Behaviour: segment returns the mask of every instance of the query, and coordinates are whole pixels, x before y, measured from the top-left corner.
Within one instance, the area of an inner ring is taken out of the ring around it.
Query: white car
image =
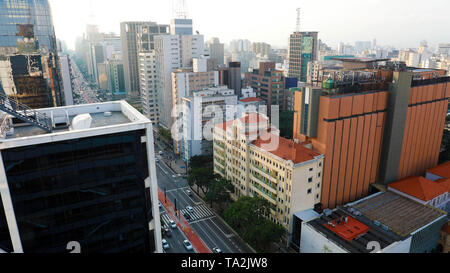
[[[162,208],[162,205],[160,201],[158,201],[158,204],[159,208]]]
[[[177,227],[176,223],[172,220],[170,220],[169,223],[172,229],[173,227],[173,229],[177,228]]]
[[[187,240],[185,240],[184,239],[183,244],[187,250],[193,250],[192,244]]]
[[[165,249],[165,250],[170,248],[170,246],[166,239],[163,239],[162,242],[163,249]]]
[[[194,211],[193,207],[189,206],[187,206],[186,209],[188,212],[193,213]]]

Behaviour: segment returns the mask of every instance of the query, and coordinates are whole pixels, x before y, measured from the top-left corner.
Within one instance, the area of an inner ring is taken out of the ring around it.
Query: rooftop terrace
[[[99,134],[98,130],[113,131],[127,130],[123,127],[138,125],[145,127],[141,125],[151,122],[148,119],[127,103],[124,101],[111,102],[61,107],[41,109],[35,110],[41,114],[45,114],[48,117],[53,117],[53,125],[56,125],[51,132],[47,132],[37,127],[19,120],[12,117],[12,124],[9,125],[14,129],[9,131],[5,138],[0,140],[0,148],[9,146],[9,143],[21,141],[33,140],[39,142],[37,139],[53,139],[58,137],[67,138],[75,138],[74,134],[80,135]],[[81,126],[73,123],[75,117],[86,114],[90,114],[91,122]]]
[[[416,231],[421,229],[431,223],[446,216],[445,212],[423,205],[391,192],[384,192],[367,198],[352,204],[335,209],[330,215],[326,216],[325,213],[319,218],[307,223],[311,226],[341,247],[352,253],[367,253],[371,251],[367,249],[367,244],[372,241],[380,242],[381,250],[396,242],[404,240]],[[347,222],[342,220],[347,217]]]

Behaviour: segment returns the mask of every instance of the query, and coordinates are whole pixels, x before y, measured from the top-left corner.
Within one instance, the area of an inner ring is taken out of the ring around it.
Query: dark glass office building
[[[104,117],[102,113],[92,114],[92,128],[84,131],[73,129],[46,134],[31,126],[16,127],[14,134],[0,141],[0,179],[1,197],[0,202],[0,251],[32,253],[68,253],[68,243],[77,241],[81,247],[81,253],[150,253],[157,251],[155,234],[160,233],[160,225],[153,220],[153,215],[157,213],[157,206],[152,202],[151,187],[155,187],[156,180],[149,179],[149,163],[146,143],[153,138],[149,136],[150,132],[141,122],[151,123],[142,116],[132,116],[113,111],[112,117]],[[67,108],[69,116],[73,117],[70,111],[80,113],[80,108]],[[124,105],[126,102],[113,102],[105,105]],[[33,136],[33,141],[23,136]],[[106,106],[100,105],[99,112]],[[88,104],[84,108],[94,108]],[[129,119],[141,119],[134,122]],[[4,191],[9,188],[9,193]]]
[[[151,202],[145,191],[144,179],[149,176],[146,166],[146,152],[140,141],[142,134],[138,131],[81,139],[10,149],[2,152],[4,164],[24,252],[29,253],[57,253],[66,252],[67,244],[72,241],[80,242],[82,253],[126,252],[130,253],[137,252],[141,253],[154,251],[153,238],[149,238],[148,223],[151,218]],[[11,243],[1,240],[1,248],[11,251]]]

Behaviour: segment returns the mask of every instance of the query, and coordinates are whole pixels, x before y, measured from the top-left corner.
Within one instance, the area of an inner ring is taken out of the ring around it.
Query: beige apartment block
[[[234,201],[243,196],[259,197],[265,199],[272,205],[269,219],[283,226],[287,231],[291,230],[293,213],[314,208],[316,204],[320,203],[323,171],[323,162],[324,156],[309,149],[306,143],[299,144],[279,136],[279,131],[271,126],[266,116],[255,113],[245,114],[242,118],[217,125],[214,129],[214,172],[232,181],[236,191],[232,196]]]

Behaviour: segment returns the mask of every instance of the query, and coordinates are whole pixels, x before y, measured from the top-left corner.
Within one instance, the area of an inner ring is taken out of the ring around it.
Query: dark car
[[[170,238],[171,236],[172,238],[172,234],[171,230],[166,228],[164,231],[165,236]]]
[[[186,213],[183,214],[183,215],[186,219],[186,220],[190,221],[192,218],[190,214],[186,212]]]

